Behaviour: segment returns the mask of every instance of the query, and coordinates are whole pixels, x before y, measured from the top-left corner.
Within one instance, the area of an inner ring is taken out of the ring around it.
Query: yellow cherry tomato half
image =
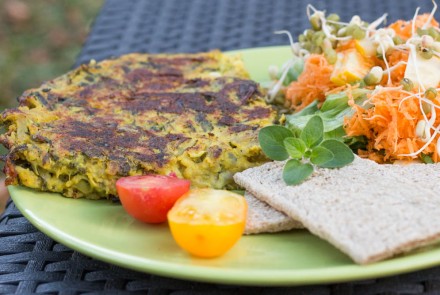
[[[208,258],[220,256],[229,250],[239,239],[243,233],[245,225],[247,210],[247,204],[244,197],[240,195],[226,190],[204,189],[193,189],[186,193],[179,199],[168,213],[168,220],[171,232],[175,240],[179,246],[194,256]]]

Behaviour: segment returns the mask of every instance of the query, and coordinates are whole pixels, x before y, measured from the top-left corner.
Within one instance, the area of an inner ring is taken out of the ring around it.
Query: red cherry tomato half
[[[167,221],[167,213],[173,206],[178,199],[190,189],[190,181],[172,176],[154,175],[145,175],[143,176],[132,176],[120,178],[116,183],[116,188],[121,202],[125,210],[133,217],[141,221],[149,223],[159,223]]]

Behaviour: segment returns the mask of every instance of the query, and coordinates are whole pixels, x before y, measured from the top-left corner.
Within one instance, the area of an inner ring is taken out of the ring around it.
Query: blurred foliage
[[[51,79],[68,71],[73,64],[86,38],[93,20],[103,3],[104,0],[0,0],[0,108],[15,106],[17,97],[26,89],[39,86],[43,81]]]

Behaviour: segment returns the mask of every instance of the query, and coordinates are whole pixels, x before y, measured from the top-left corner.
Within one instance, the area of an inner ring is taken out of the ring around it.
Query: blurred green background
[[[70,69],[81,49],[95,17],[103,3],[104,0],[0,0],[0,109],[16,105],[16,98],[26,89],[39,86],[43,81],[53,78],[64,73]]]
[[[94,19],[103,3],[104,0],[0,0],[0,110],[18,105],[16,99],[25,89],[37,87],[43,82],[61,75],[71,68],[85,41]],[[0,214],[5,203],[4,196],[0,195]],[[4,154],[6,150],[0,144],[0,154]],[[3,162],[0,162],[0,171],[3,168]],[[4,175],[0,172],[0,178]]]

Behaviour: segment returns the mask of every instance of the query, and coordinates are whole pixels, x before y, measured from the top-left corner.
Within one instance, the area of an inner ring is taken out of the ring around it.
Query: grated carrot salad
[[[330,77],[333,70],[333,66],[327,62],[326,58],[322,55],[312,54],[305,60],[304,69],[297,81],[291,83],[286,89],[285,94],[286,99],[291,102],[291,108],[297,111],[302,109],[317,99],[321,102],[325,100],[325,93],[338,86],[330,81]]]
[[[370,95],[369,100],[373,107],[366,109],[361,106],[353,104],[356,113],[350,118],[345,118],[344,127],[348,136],[355,136],[364,135],[368,138],[367,152],[360,153],[361,156],[367,157],[378,162],[383,162],[399,159],[405,160],[417,158],[417,156],[411,157],[401,155],[412,153],[422,148],[426,144],[415,133],[416,126],[419,120],[424,120],[423,115],[420,108],[419,99],[415,97],[407,98],[409,94],[399,89],[393,90],[385,89],[375,94]],[[433,141],[423,150],[424,154],[431,155],[434,162],[440,161],[436,148],[436,143],[439,136],[438,134]],[[440,111],[435,109],[437,116],[434,125],[440,124]],[[432,115],[428,115],[428,120],[431,116]],[[440,103],[436,100],[436,104]]]
[[[412,21],[398,20],[390,25],[379,28],[380,24],[386,19],[386,14],[364,27],[359,16],[354,16],[350,22],[328,21],[323,12],[311,7],[308,14],[313,30],[307,30],[298,39],[300,43],[294,44],[290,35],[291,49],[304,59],[304,69],[296,81],[292,82],[284,89],[285,99],[294,111],[300,111],[317,99],[319,108],[329,94],[343,92],[349,97],[349,105],[354,109],[354,116],[344,119],[344,128],[347,136],[365,136],[368,141],[366,150],[358,151],[358,155],[380,162],[391,162],[395,160],[411,160],[427,154],[435,162],[440,162],[440,85],[433,85],[439,81],[428,77],[437,77],[440,58],[440,34],[439,23],[433,18],[438,5],[433,1],[434,6],[430,14],[416,14]],[[354,87],[361,87],[372,91],[367,97],[368,107],[356,105],[351,93]],[[320,45],[322,50],[308,52],[308,48],[315,48]],[[338,78],[338,86],[329,79],[334,77]],[[357,50],[357,54],[347,54],[350,49]],[[431,69],[426,61],[433,58]],[[322,33],[319,29],[319,22],[322,26]],[[312,52],[323,52],[326,54],[317,54]],[[407,63],[412,67],[407,71]],[[422,74],[418,71],[428,70]],[[331,60],[331,65],[325,56]],[[319,20],[318,26],[315,19]]]
[[[387,60],[389,64],[390,68],[391,67],[397,64],[402,61],[407,61],[408,59],[409,53],[405,51],[397,50],[393,50],[388,54],[387,55]],[[392,85],[399,85],[400,81],[404,78],[406,68],[406,64],[401,64],[391,72],[391,79]],[[380,85],[384,86],[388,84],[387,83],[388,75],[384,75],[384,76],[380,84]],[[377,65],[379,65],[384,68],[385,68],[385,64],[382,60],[378,60]]]
[[[396,35],[403,39],[405,41],[411,37],[412,35],[412,26],[413,20],[409,21],[399,20],[392,24],[387,27],[393,29],[396,33]],[[428,14],[421,14],[423,15],[418,15],[416,18],[415,28],[420,28],[425,24],[428,19],[430,15]],[[433,18],[432,17],[431,24],[432,26],[437,27],[439,26],[439,23]]]

